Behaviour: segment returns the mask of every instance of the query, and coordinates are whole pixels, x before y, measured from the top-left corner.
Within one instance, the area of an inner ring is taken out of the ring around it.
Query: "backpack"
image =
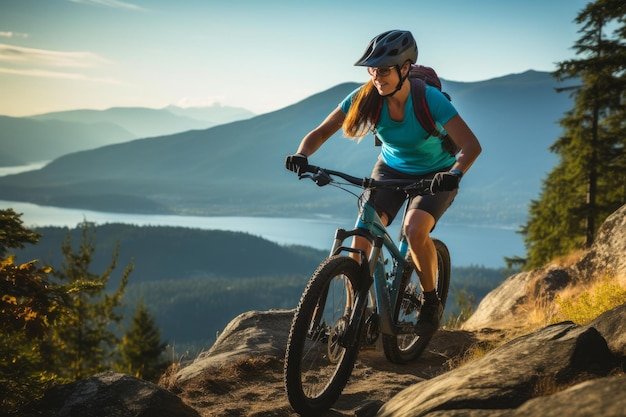
[[[438,128],[431,114],[427,104],[425,95],[426,85],[433,86],[443,93],[445,97],[451,100],[451,97],[446,93],[442,91],[442,85],[440,80],[434,69],[423,65],[413,64],[410,69],[408,78],[411,83],[411,95],[415,115],[423,128],[429,133],[425,139],[431,136],[436,136],[441,140],[442,148],[452,156],[456,155],[460,150],[448,134],[444,134]],[[382,100],[375,119],[374,130],[375,145],[379,146],[382,144],[376,133],[375,127],[378,123],[382,109]]]

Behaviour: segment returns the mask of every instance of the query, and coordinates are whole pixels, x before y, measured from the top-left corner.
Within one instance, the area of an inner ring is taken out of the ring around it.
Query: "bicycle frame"
[[[331,251],[331,256],[344,252],[356,253],[360,255],[362,265],[367,265],[369,273],[368,279],[361,288],[355,289],[355,305],[346,336],[346,340],[355,340],[351,338],[358,330],[367,306],[367,301],[373,281],[374,294],[372,298],[374,311],[378,310],[379,324],[379,331],[384,334],[395,335],[412,332],[413,325],[402,326],[393,322],[393,313],[397,307],[398,293],[405,265],[408,245],[403,234],[398,247],[390,236],[380,217],[374,208],[369,202],[365,202],[361,209],[354,229],[348,231],[342,228],[337,229]],[[360,250],[344,246],[345,239],[358,235],[368,240],[372,246],[369,256]],[[385,269],[385,262],[383,248],[387,250],[393,262],[393,271],[388,275]]]
[[[430,341],[432,334],[420,334],[416,330],[414,321],[418,323],[423,301],[419,291],[415,265],[407,254],[408,246],[405,235],[401,234],[397,244],[390,236],[381,218],[369,201],[361,194],[361,206],[355,227],[351,230],[340,228],[336,230],[330,256],[321,262],[304,291],[295,313],[287,343],[285,362],[285,387],[291,406],[302,415],[321,415],[336,401],[351,375],[362,341],[366,345],[373,345],[382,332],[382,347],[388,360],[394,363],[404,363],[418,358]],[[408,196],[433,194],[433,181],[429,179],[410,180],[358,178],[348,174],[309,165],[303,172],[298,172],[299,178],[310,178],[319,186],[332,184],[359,197],[342,186],[351,185],[366,190],[388,189],[404,191]],[[444,304],[449,284],[450,259],[448,250],[442,242],[433,239],[437,253],[438,270],[437,285],[443,295]],[[371,245],[366,249],[364,244],[353,245],[347,238],[368,240]],[[333,176],[340,177],[348,183],[336,181]]]

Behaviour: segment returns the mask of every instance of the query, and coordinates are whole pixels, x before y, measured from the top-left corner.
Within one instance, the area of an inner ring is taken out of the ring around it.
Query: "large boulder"
[[[191,363],[179,370],[175,377],[175,381],[179,383],[184,382],[201,374],[204,369],[217,367],[243,359],[266,356],[284,357],[289,330],[295,310],[271,310],[269,311],[249,311],[238,316],[231,321],[220,335],[213,346],[206,352],[202,353]]]
[[[623,305],[606,312],[601,315],[590,323],[588,326],[597,330],[604,338],[607,342],[609,349],[617,355],[626,358],[626,327],[625,323],[626,315],[626,304]]]
[[[377,413],[377,417],[401,416],[405,417],[430,416],[532,416],[537,415],[598,416],[623,416],[626,409],[626,379],[623,375],[624,359],[624,347],[623,324],[626,319],[626,304],[596,319],[592,325],[577,326],[569,322],[552,325],[530,334],[512,340],[482,357],[432,379],[418,383],[404,390],[387,402]],[[593,381],[610,375],[617,375],[611,378],[602,378],[603,383]]]
[[[607,275],[616,278],[622,286],[626,286],[626,204],[607,218],[598,231],[597,235],[591,248],[580,262],[574,268],[582,275],[597,274]]]
[[[174,394],[151,383],[125,374],[115,373],[102,373],[86,379],[54,388],[47,392],[43,398],[21,413],[21,417],[173,417],[200,417],[197,411],[188,406]]]

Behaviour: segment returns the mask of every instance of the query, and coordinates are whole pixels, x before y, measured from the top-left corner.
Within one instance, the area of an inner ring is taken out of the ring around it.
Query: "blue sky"
[[[557,62],[575,57],[572,46],[579,36],[574,20],[589,0],[415,0],[407,1],[333,0],[290,0],[0,0],[0,115],[20,116],[80,108],[101,109],[117,106],[164,107],[171,104],[183,106],[219,104],[246,108],[256,113],[273,111],[346,81],[362,82],[367,79],[366,70],[353,66],[372,37],[388,29],[411,29],[418,42],[420,63],[434,67],[442,78],[455,81],[479,81],[528,70],[553,71]]]

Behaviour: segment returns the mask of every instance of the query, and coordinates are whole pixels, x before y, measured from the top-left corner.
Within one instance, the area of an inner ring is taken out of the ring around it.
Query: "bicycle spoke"
[[[323,305],[321,312],[317,309],[312,319],[319,315],[322,324],[318,326],[311,338],[307,340],[301,363],[301,378],[302,388],[306,396],[314,398],[323,392],[334,376],[336,368],[340,363],[345,351],[339,342],[345,330],[347,321],[345,317],[349,311],[347,303],[348,297],[346,289],[346,278],[342,275],[330,280],[325,300],[319,299],[318,306]]]
[[[361,270],[357,262],[346,256],[334,256],[325,260],[315,272],[301,299],[292,324],[286,352],[285,369],[285,381],[288,398],[293,408],[299,413],[309,415],[317,415],[331,406],[340,394],[348,380],[358,353],[358,344],[353,340],[346,340],[345,334],[352,311],[353,296],[351,283],[356,282]]]
[[[422,299],[419,278],[414,269],[413,269],[409,280],[405,288],[398,316],[398,322],[403,323],[409,323],[412,327],[416,324],[422,304]],[[397,343],[399,351],[405,351],[410,350],[413,345],[419,340],[419,336],[414,333],[409,333],[407,334],[402,334],[397,336]]]

